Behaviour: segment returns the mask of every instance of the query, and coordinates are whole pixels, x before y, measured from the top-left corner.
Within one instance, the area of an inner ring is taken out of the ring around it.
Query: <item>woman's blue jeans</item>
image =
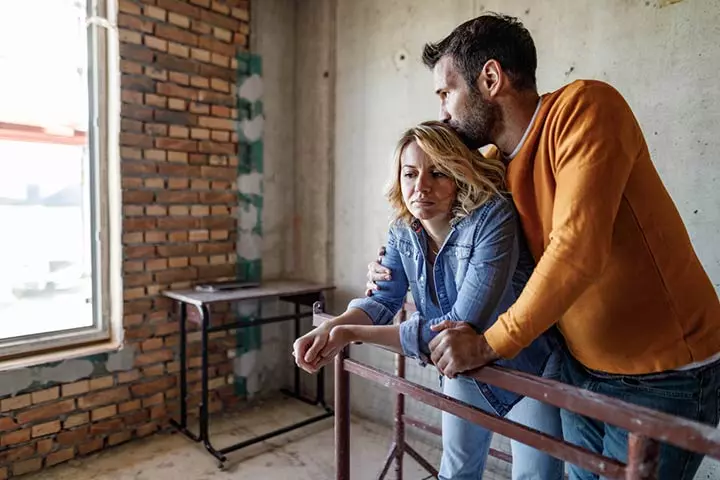
[[[478,425],[459,418],[446,412],[442,412],[443,451],[439,479],[444,480],[481,480],[483,475],[492,437],[492,432]],[[510,441],[513,459],[512,480],[562,480],[564,475],[564,462],[542,452],[515,441]],[[560,409],[526,397],[516,404],[505,417],[509,419],[557,438],[562,438],[562,427]],[[443,393],[481,409],[494,413],[492,408],[481,394],[475,381],[462,376],[454,379],[442,378]],[[559,379],[563,354],[559,351],[551,355],[542,377]]]

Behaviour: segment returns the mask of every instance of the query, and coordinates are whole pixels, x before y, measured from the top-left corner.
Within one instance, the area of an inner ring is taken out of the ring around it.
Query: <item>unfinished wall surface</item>
[[[237,68],[236,51],[248,47],[249,11],[248,1],[185,0],[119,0],[122,105],[121,148],[123,203],[124,309],[125,347],[117,353],[73,360],[0,374],[0,480],[47,467],[155,432],[177,407],[178,325],[170,303],[158,295],[164,289],[189,286],[192,282],[236,276],[237,149],[235,84]],[[211,336],[211,411],[216,411],[243,398],[235,393],[233,359],[237,341],[234,334]],[[191,405],[199,405],[199,345],[195,341],[190,347]],[[229,319],[229,310],[217,309],[215,320]]]
[[[535,2],[527,0],[444,1],[390,0],[337,0],[337,64],[334,193],[334,279],[339,288],[336,305],[339,310],[353,296],[362,294],[367,265],[385,241],[389,211],[382,194],[388,175],[391,150],[401,131],[416,122],[437,116],[438,103],[433,93],[431,74],[419,62],[423,43],[440,39],[460,23],[486,11],[497,11],[521,17],[534,36],[539,54],[538,83],[541,92],[551,91],[577,78],[597,78],[611,83],[626,97],[642,125],[656,165],[687,226],[700,258],[719,292],[720,282],[720,163],[716,162],[720,144],[715,126],[720,118],[720,86],[715,78],[720,62],[720,5],[714,0],[690,0],[674,2],[612,0],[604,2],[580,1]],[[357,380],[352,394],[355,410],[375,418],[390,420],[392,399],[386,390]],[[391,356],[362,347],[354,349],[354,356],[388,369],[392,368]],[[428,369],[410,368],[410,375],[437,386]],[[711,462],[706,462],[700,478],[719,478]],[[436,414],[427,411],[427,418],[437,418]]]

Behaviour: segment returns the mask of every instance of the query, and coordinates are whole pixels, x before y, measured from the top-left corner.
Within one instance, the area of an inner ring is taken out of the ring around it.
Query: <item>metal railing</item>
[[[709,426],[551,380],[496,366],[490,366],[466,373],[465,376],[628,430],[628,463],[624,464],[614,459],[603,456],[512,421],[481,410],[471,405],[407,380],[404,376],[404,361],[398,363],[398,376],[349,358],[347,347],[335,359],[334,401],[335,405],[335,447],[336,479],[350,480],[350,414],[349,375],[353,374],[392,389],[398,394],[395,419],[395,439],[386,463],[377,478],[383,478],[394,459],[397,478],[402,478],[402,453],[408,453],[432,474],[437,475],[437,471],[404,442],[404,427],[406,423],[436,433],[437,429],[404,415],[404,396],[409,397],[428,405],[450,413],[585,469],[612,479],[641,480],[657,480],[658,475],[660,444],[664,443],[720,459],[720,431]],[[322,312],[322,305],[315,305],[312,324],[316,326],[333,317]],[[401,322],[406,312],[405,306],[400,314]]]

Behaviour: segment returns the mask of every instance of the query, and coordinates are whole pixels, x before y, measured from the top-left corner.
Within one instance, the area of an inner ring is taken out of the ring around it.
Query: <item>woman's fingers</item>
[[[318,332],[314,337],[312,344],[305,354],[304,358],[307,363],[311,364],[322,350],[327,343],[328,336],[327,334]]]

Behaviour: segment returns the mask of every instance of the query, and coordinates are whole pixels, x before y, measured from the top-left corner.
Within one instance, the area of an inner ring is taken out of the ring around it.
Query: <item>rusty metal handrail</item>
[[[558,458],[609,478],[622,479],[657,479],[660,441],[665,443],[720,459],[720,432],[716,428],[551,380],[495,366],[489,366],[465,374],[475,379],[586,416],[623,428],[629,432],[628,465],[544,434],[507,419],[499,417],[420,385],[349,358],[346,348],[335,358],[335,424],[337,480],[350,479],[349,464],[349,374],[351,373],[383,385],[399,393],[481,425],[493,431],[548,453]],[[332,317],[315,308],[312,324],[317,325]]]

